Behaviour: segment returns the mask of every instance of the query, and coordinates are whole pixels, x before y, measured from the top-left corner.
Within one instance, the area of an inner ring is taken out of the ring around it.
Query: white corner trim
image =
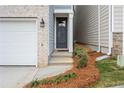
[[[112,32],[114,32],[114,5],[112,5]]]
[[[54,42],[55,46],[54,44],[54,49],[56,49],[56,15],[55,17],[54,21],[55,20],[54,25],[55,29],[54,27]]]
[[[109,38],[108,36],[109,40],[109,52],[106,54],[110,55],[111,53],[112,48],[111,50],[112,47],[112,7],[113,6],[109,5]]]
[[[69,13],[68,24],[68,34],[69,42],[68,40],[69,46],[69,52],[73,52],[73,13]]]
[[[100,50],[100,5],[96,6],[98,7],[98,51],[96,52],[100,52],[101,48]]]
[[[38,19],[36,19],[36,29],[38,34],[38,29],[39,27],[38,23]],[[37,41],[37,45],[36,48],[37,46],[36,50],[38,55],[38,38],[37,38],[36,43]],[[35,57],[37,57],[36,60],[36,69],[38,66],[38,56]],[[38,37],[38,35],[37,33],[36,36],[37,37]]]
[[[112,21],[111,26],[112,24],[111,29],[112,30],[111,33],[112,33],[111,36],[112,40],[111,38],[112,42],[111,40],[111,46],[113,49],[113,38],[114,26],[114,6],[112,4],[111,8],[112,6],[111,11],[112,15],[111,18],[112,16],[111,23]]]
[[[123,7],[123,44],[122,49],[123,47],[122,53],[124,56],[124,4]]]
[[[48,56],[50,56],[50,44],[49,40],[50,32],[49,33],[50,29],[49,23],[50,21],[49,17],[50,15],[50,6],[48,6]]]

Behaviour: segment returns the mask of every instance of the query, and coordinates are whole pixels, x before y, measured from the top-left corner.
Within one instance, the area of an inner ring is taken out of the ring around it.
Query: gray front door
[[[67,18],[65,17],[58,17],[60,18],[56,18],[56,23],[57,21],[56,27],[57,31],[56,32],[56,48],[67,48]]]

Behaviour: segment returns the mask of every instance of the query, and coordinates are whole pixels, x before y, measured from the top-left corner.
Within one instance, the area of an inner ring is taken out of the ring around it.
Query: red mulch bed
[[[84,88],[88,87],[93,84],[97,81],[98,81],[100,77],[99,72],[100,71],[96,68],[95,63],[95,61],[96,57],[101,55],[101,53],[91,52],[91,49],[88,48],[84,46],[80,45],[78,46],[86,48],[89,56],[87,65],[86,67],[79,70],[74,66],[76,66],[75,63],[76,62],[78,61],[77,58],[73,58],[74,60],[74,65],[72,69],[65,72],[65,73],[72,72],[76,73],[77,77],[76,78],[72,78],[70,79],[66,82],[62,82],[58,84],[49,84],[41,85],[41,84],[36,87],[39,88]],[[31,87],[30,85],[32,84],[29,84],[25,87]]]

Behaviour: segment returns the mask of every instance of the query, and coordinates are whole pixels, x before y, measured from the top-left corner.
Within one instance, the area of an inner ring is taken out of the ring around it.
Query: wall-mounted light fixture
[[[42,17],[40,24],[40,27],[45,27],[45,23]]]

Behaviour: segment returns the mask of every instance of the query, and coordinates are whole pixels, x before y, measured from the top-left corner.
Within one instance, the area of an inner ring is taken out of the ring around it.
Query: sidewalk
[[[20,88],[25,86],[25,85],[33,80],[46,78],[47,77],[54,76],[56,75],[64,72],[72,67],[72,65],[51,65],[49,66],[48,66],[44,68],[27,67],[22,67],[24,66],[18,67],[12,66],[2,67],[1,65],[0,70],[0,88]]]

